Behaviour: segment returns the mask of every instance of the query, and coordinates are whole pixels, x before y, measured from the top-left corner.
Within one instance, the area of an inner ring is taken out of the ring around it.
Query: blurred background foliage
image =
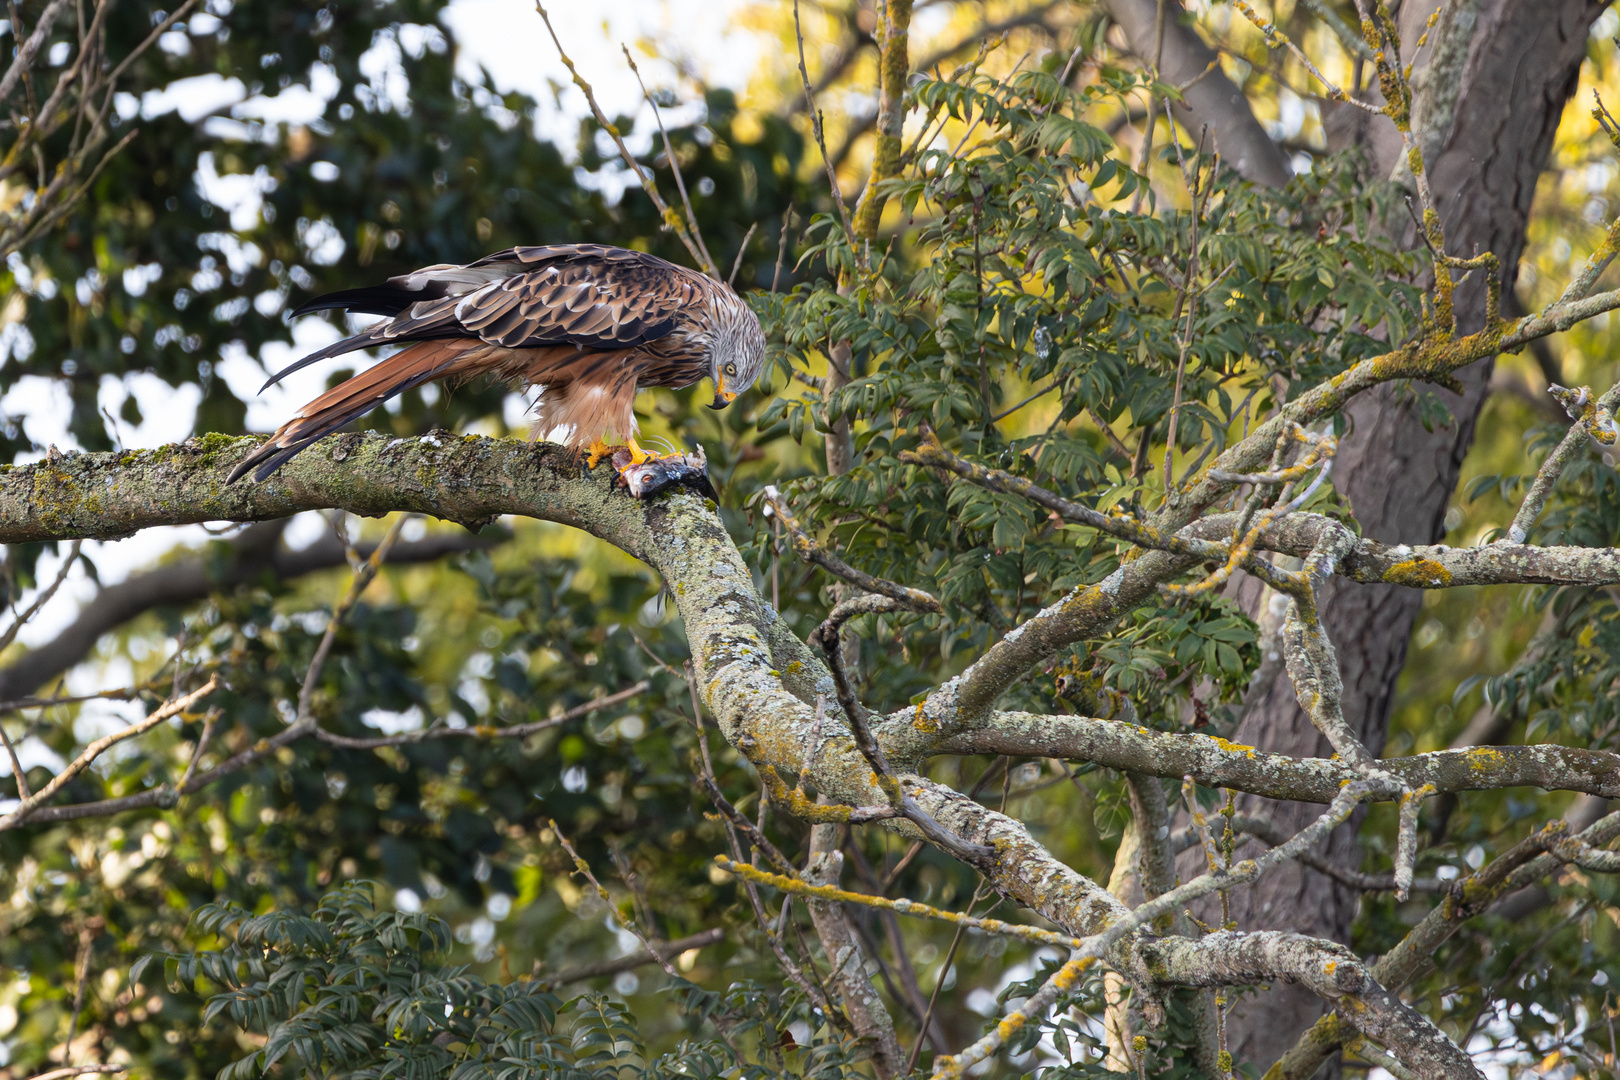
[[[642,1063],[716,1034],[714,1015],[765,1018],[822,1056],[759,1053],[768,1071],[834,1073],[848,1066],[838,1037],[813,1034],[734,883],[711,868],[725,836],[692,781],[697,743],[682,635],[650,570],[560,526],[515,521],[487,547],[427,566],[386,567],[347,621],[319,689],[324,727],[355,738],[411,726],[533,723],[646,679],[645,694],[518,742],[454,737],[378,752],[303,741],[168,810],[0,834],[0,1074],[24,1078],[66,1058],[126,1061],[142,1075],[203,1078],[262,1048],[263,1031],[204,1014],[212,984],[127,976],[141,955],[229,945],[225,922],[187,931],[204,905],[309,912],[346,882],[373,880],[380,919],[444,920],[436,965],[465,966],[469,1002],[630,948],[608,906],[577,879],[548,822],[553,818],[646,931],[670,940],[718,925],[725,942],[680,956],[683,995],[654,967],[578,984],[629,1003]],[[966,498],[896,465],[917,414],[957,448],[1066,490],[1153,502],[1163,482],[1119,449],[1164,422],[1175,353],[1166,297],[1097,271],[1112,253],[1169,258],[1189,243],[1186,181],[1173,153],[1141,158],[1136,77],[1088,3],[935,4],[916,32],[917,67],[945,75],[976,56],[987,26],[1007,39],[978,59],[979,90],[1030,111],[1076,48],[1087,123],[1042,156],[1018,158],[987,138],[967,155],[920,162],[915,191],[894,190],[879,284],[841,297],[829,267],[850,262],[804,113],[790,8],[758,3],[745,16],[771,46],[742,99],[692,78],[654,93],[682,116],[669,133],[711,251],[755,296],[780,363],[731,411],[694,410],[690,392],[643,395],[650,431],[707,447],[728,523],[758,569],[757,584],[802,635],[828,607],[826,580],[778,553],[754,492],[777,481],[851,562],[942,595],[942,618],[861,621],[863,694],[889,708],[956,672],[976,650],[1074,582],[1108,574],[1117,552],[982,491]],[[310,294],[522,243],[599,241],[686,258],[589,120],[568,147],[534,138],[535,102],[463,78],[439,2],[236,4],[212,0],[134,67],[121,125],[141,130],[71,217],[0,271],[0,395],[46,382],[79,449],[114,449],[138,427],[155,442],[243,429],[254,378],[293,343],[281,312]],[[1325,156],[1321,113],[1300,72],[1225,4],[1193,5],[1259,115],[1305,176],[1270,196],[1217,176],[1224,232],[1202,242],[1235,273],[1198,313],[1202,354],[1179,439],[1185,458],[1233,433],[1289,380],[1318,378],[1371,346],[1317,318],[1333,290],[1359,289],[1362,314],[1402,318],[1401,258],[1367,246],[1346,284],[1318,242],[1381,206],[1348,162]],[[1511,713],[1504,738],[1614,747],[1615,596],[1499,589],[1430,592],[1392,721],[1389,754],[1442,748],[1484,709]],[[176,667],[218,667],[230,680],[212,760],[278,731],[348,574],[342,569],[283,582],[268,574],[196,604],[158,606],[103,638],[74,685],[172,681]],[[1612,886],[1592,878],[1522,920],[1474,923],[1416,992],[1438,1020],[1537,1058],[1607,1007],[1620,967]],[[1046,671],[1016,690],[1028,707],[1081,710],[1058,686],[1105,684],[1135,695],[1145,723],[1180,729],[1234,694],[1257,660],[1249,620],[1218,599],[1142,611],[1080,669]],[[1447,524],[1449,543],[1472,544],[1507,526],[1527,475],[1563,426],[1542,391],[1549,379],[1604,388],[1614,379],[1613,323],[1606,316],[1550,340],[1544,353],[1504,358]],[[1593,28],[1589,62],[1539,189],[1518,291],[1529,309],[1554,298],[1613,213],[1616,163],[1582,103],[1615,87],[1614,12]],[[858,921],[905,1039],[939,978],[938,1048],[961,1046],[1047,959],[1000,937],[965,936],[947,973],[948,931],[865,913]],[[1105,880],[1126,810],[1113,777],[1053,761],[940,760],[936,775],[1025,820],[1058,858]],[[872,5],[804,4],[804,24],[842,186],[855,192],[869,165]],[[1519,791],[1465,796],[1431,823],[1419,875],[1474,865],[1562,810],[1567,798]],[[849,845],[857,887],[961,909],[976,892],[965,867],[870,829]],[[249,97],[319,89],[325,113],[309,124],[265,122],[245,113],[139,115],[139,94],[210,73],[241,80]],[[404,435],[439,427],[508,435],[522,426],[502,386],[416,390],[362,423]],[[136,792],[182,771],[201,725],[164,726],[70,787],[75,802]],[[1568,480],[1542,537],[1614,545],[1620,518],[1611,462],[1594,453]],[[829,480],[821,441],[826,341],[856,337],[854,382],[832,408],[856,419],[859,468]],[[106,728],[108,708],[94,703],[9,714],[29,745],[62,759]],[[791,854],[803,852],[806,830],[761,808],[751,771],[708,729],[721,787]],[[1013,1076],[1069,1046],[1072,1073],[1090,1074],[1097,1031],[1070,1021],[996,1064]],[[1361,951],[1386,950],[1427,908],[1369,897],[1356,928]],[[1039,239],[1073,266],[1049,292],[1021,293],[1011,259]],[[1352,61],[1301,5],[1278,4],[1280,20],[1331,75]],[[26,593],[59,554],[38,547],[6,553],[8,599]],[[132,43],[163,18],[155,4],[119,4],[107,34]],[[1387,868],[1394,818],[1375,808],[1364,831],[1369,871]],[[6,416],[0,459],[38,458],[22,416]],[[377,539],[386,525],[302,520],[302,542],[330,527]],[[913,89],[932,108],[973,72]],[[666,196],[674,189],[661,145],[642,139]],[[1331,368],[1298,369],[1326,340]],[[1266,350],[1233,344],[1264,322]],[[229,558],[228,534],[205,544],[204,557]],[[1078,175],[1092,198],[1063,200]],[[412,522],[406,537],[455,527]],[[970,131],[949,119],[946,149]],[[646,109],[620,126],[650,131]]]

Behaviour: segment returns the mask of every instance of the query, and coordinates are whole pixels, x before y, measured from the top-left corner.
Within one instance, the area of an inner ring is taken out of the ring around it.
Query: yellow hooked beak
[[[730,391],[725,388],[724,375],[718,372],[715,375],[716,390],[713,400],[708,407],[715,410],[722,410],[734,401],[739,394],[735,391]]]

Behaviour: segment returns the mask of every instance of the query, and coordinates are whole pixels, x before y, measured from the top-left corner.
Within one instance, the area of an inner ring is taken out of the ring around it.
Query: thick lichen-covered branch
[[[1468,1055],[1420,1014],[1379,982],[1351,950],[1337,943],[1297,934],[1272,931],[1247,932],[1219,931],[1199,939],[1167,938],[1143,948],[1155,977],[1167,983],[1192,986],[1252,985],[1270,982],[1298,982],[1330,1004],[1342,1023],[1383,1045],[1404,1064],[1424,1077],[1481,1077]]]
[[[906,762],[903,751],[919,755],[935,753],[1057,757],[1173,779],[1191,775],[1203,786],[1229,788],[1273,799],[1320,803],[1331,802],[1343,784],[1358,775],[1348,763],[1334,758],[1297,759],[1199,733],[1167,733],[1134,724],[1083,717],[997,711],[978,729],[937,740],[915,729],[910,710],[901,710],[878,727],[879,734],[897,761]],[[1431,783],[1439,794],[1523,786],[1584,792],[1606,798],[1620,798],[1620,754],[1547,744],[1474,747],[1379,760],[1378,766],[1410,790]]]
[[[827,979],[858,1037],[870,1046],[874,1068],[880,1080],[906,1072],[905,1057],[888,1010],[866,971],[867,960],[847,912],[841,904],[810,898],[806,904],[829,967]],[[822,824],[811,829],[810,853],[802,879],[814,885],[837,885],[844,859],[839,849],[839,827]]]
[[[1038,663],[1070,644],[1105,633],[1117,620],[1156,593],[1159,585],[1192,566],[1195,558],[1155,551],[1128,563],[1097,584],[1078,587],[1013,630],[985,651],[963,674],[943,685],[916,708],[915,725],[932,732],[953,734],[976,727],[988,714],[997,699]]]
[[[835,803],[856,807],[886,802],[867,762],[841,724],[816,724],[813,702],[834,696],[833,680],[819,660],[756,593],[748,567],[710,504],[684,491],[641,502],[614,486],[610,469],[587,471],[578,457],[556,446],[437,433],[412,440],[356,433],[324,441],[301,455],[263,485],[227,485],[224,477],[258,440],[212,437],[151,451],[121,454],[78,454],[0,472],[0,542],[124,536],[142,528],[214,520],[257,520],[334,507],[370,517],[406,509],[476,526],[508,513],[578,526],[647,562],[668,581],[692,650],[699,691],[727,739],[755,763],[794,776],[807,761],[813,786]],[[903,776],[908,792],[925,813],[966,841],[993,847],[996,857],[982,868],[997,886],[1072,932],[1091,933],[1123,910],[1103,888],[1054,859],[1017,820],[993,813],[967,797],[919,777]],[[884,826],[914,833],[911,821],[890,820]]]

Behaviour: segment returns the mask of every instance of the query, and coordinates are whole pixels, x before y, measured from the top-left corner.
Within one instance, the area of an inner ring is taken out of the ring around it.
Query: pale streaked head
[[[710,359],[710,374],[715,387],[715,396],[709,407],[718,410],[727,406],[756,382],[763,368],[765,359],[765,339],[757,317],[745,304],[738,300],[723,306],[716,327]]]

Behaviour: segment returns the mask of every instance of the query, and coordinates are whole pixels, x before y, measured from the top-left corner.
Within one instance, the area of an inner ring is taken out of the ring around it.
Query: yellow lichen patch
[[[1243,754],[1252,760],[1256,757],[1256,752],[1254,747],[1229,741],[1218,736],[1205,736],[1217,744],[1223,751]]]
[[[940,726],[934,719],[925,713],[923,704],[919,703],[916,707],[912,726],[921,733],[930,735],[938,733]]]
[[[1452,574],[1448,569],[1437,561],[1423,558],[1414,558],[1394,564],[1383,575],[1383,580],[1388,583],[1417,588],[1431,588],[1444,587],[1452,582]]]
[[[801,661],[795,660],[786,665],[785,671],[791,675],[796,675],[801,671],[803,666]]]
[[[1502,760],[1503,756],[1498,748],[1487,746],[1482,746],[1469,749],[1467,753],[1470,768],[1477,770],[1488,770],[1496,768]]]

